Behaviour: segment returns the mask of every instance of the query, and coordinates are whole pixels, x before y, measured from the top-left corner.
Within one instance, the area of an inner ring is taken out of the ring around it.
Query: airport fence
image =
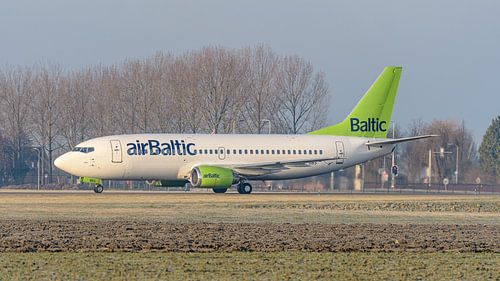
[[[258,181],[252,182],[255,191],[264,192],[300,192],[309,193],[313,192],[330,193],[390,193],[413,194],[500,194],[500,185],[490,184],[476,184],[466,183],[455,184],[451,183],[447,185],[439,184],[413,183],[398,183],[392,188],[389,182],[382,185],[380,182],[366,182],[357,189],[353,188],[352,181],[341,179],[333,184],[319,180],[313,180],[301,179],[303,180],[279,181],[270,181],[266,182]],[[125,190],[162,191],[200,191],[200,189],[192,189],[190,185],[179,187],[159,187],[149,184],[144,181],[109,181],[107,180],[102,182],[106,189]],[[72,178],[65,175],[56,175],[51,184],[42,184],[39,189],[48,190],[57,190],[68,189],[89,190],[93,188],[85,184],[76,184],[76,178]],[[31,175],[25,178],[24,184],[20,185],[16,185],[0,186],[0,188],[33,189],[38,189],[37,177]]]
[[[500,186],[496,185],[488,184],[450,184],[446,185],[438,184],[410,183],[402,185],[397,185],[393,187],[387,184],[385,186],[375,183],[365,183],[363,187],[359,192],[388,193],[410,193],[419,194],[426,193],[424,194],[433,193],[448,193],[452,194],[456,193],[465,194],[493,194],[497,193],[500,194]]]
[[[389,183],[382,186],[380,183],[374,183],[366,182],[358,189],[352,188],[351,185],[341,188],[334,188],[318,186],[314,187],[306,186],[305,188],[294,184],[290,186],[282,185],[277,186],[269,185],[258,185],[254,186],[254,190],[265,192],[299,192],[309,193],[313,192],[330,193],[389,193],[412,194],[485,194],[500,194],[500,185],[486,184],[450,184],[446,186],[437,184],[431,185],[420,183],[408,183],[391,187]]]

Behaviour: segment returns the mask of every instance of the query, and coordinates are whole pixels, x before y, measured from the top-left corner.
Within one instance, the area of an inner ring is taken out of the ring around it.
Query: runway
[[[342,196],[346,195],[353,196],[378,196],[382,197],[390,195],[396,197],[423,197],[434,196],[438,197],[471,196],[485,196],[483,197],[500,196],[495,194],[455,193],[450,192],[416,193],[392,192],[379,191],[373,192],[333,191],[335,192],[300,192],[296,191],[292,192],[284,191],[255,191],[248,195],[239,194],[236,190],[231,190],[223,194],[215,194],[211,189],[204,190],[178,191],[156,190],[128,190],[106,189],[100,194],[96,194],[96,196],[106,196],[106,194],[121,195],[130,195],[134,194],[139,195],[146,195],[151,194],[168,196],[168,195],[205,196],[263,196],[276,195],[299,196]],[[30,195],[42,194],[59,195],[69,194],[76,195],[82,195],[95,194],[94,190],[46,190],[24,189],[0,189],[0,194],[9,194],[13,195],[17,194],[22,195]]]

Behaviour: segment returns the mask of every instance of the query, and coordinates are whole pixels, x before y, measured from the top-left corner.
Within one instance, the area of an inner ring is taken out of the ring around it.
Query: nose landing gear
[[[94,190],[95,193],[102,193],[103,191],[102,179],[86,177],[80,177],[77,182],[79,184],[81,184],[86,183],[94,186],[93,190]]]

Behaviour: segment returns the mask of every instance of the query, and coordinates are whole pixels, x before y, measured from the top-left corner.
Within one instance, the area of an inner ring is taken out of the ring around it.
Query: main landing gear
[[[213,192],[216,193],[225,193],[227,190],[227,188],[213,188]]]
[[[103,186],[100,184],[98,184],[94,186],[94,192],[97,193],[102,193],[103,191]]]
[[[251,184],[250,184],[246,182],[240,182],[237,187],[237,191],[241,194],[250,194],[252,192],[252,188]]]

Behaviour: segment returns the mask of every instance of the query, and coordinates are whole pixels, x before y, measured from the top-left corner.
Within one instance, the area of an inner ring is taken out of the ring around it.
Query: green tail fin
[[[345,120],[340,123],[311,132],[308,134],[321,135],[330,135],[349,136],[364,137],[385,138],[387,134],[387,130],[389,126],[396,94],[402,70],[402,67],[388,66],[382,72],[377,79]]]

